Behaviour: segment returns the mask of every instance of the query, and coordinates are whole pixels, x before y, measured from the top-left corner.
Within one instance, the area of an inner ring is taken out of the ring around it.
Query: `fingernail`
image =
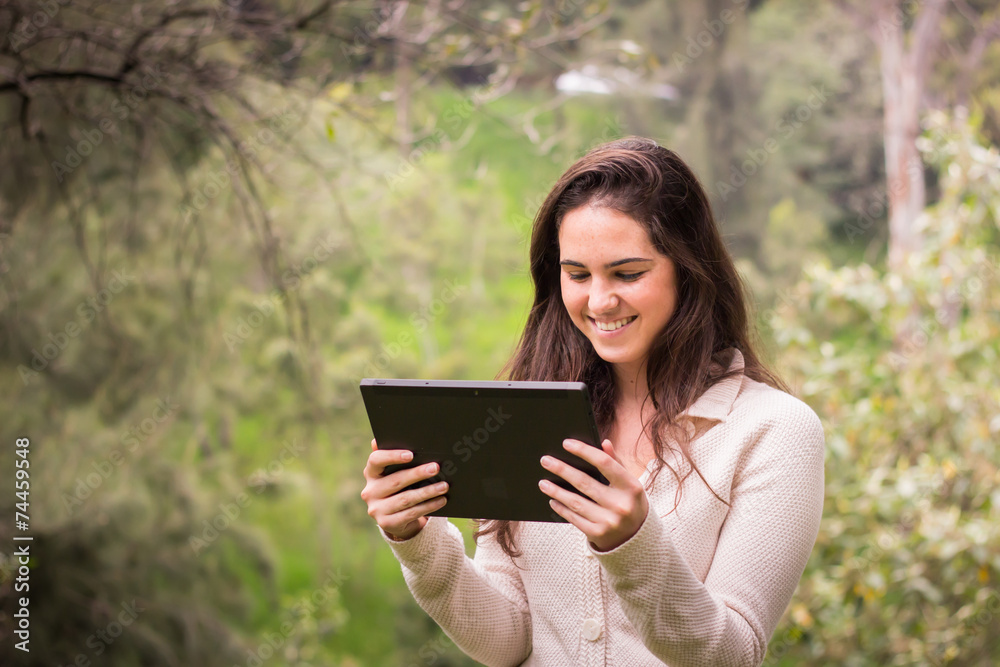
[[[425,466],[424,470],[427,472],[435,472],[438,466],[434,463],[432,463]]]
[[[413,453],[409,451],[404,451],[402,455],[402,459],[405,461],[410,461],[413,457]]]

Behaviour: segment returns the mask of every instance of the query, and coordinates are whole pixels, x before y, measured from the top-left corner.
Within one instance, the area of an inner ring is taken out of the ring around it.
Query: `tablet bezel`
[[[600,439],[587,386],[580,382],[434,380],[375,378],[363,378],[360,387],[371,427],[379,449],[405,448],[415,452],[411,462],[386,467],[384,474],[434,461],[443,467],[437,476],[406,488],[416,488],[444,479],[454,486],[461,469],[450,471],[446,469],[450,450],[457,454],[449,437],[429,445],[428,424],[417,424],[410,442],[388,441],[379,437],[388,432],[398,432],[398,427],[382,422],[391,418],[375,405],[378,398],[393,397],[389,400],[432,401],[440,397],[457,397],[485,405],[502,398],[538,399],[538,404],[533,409],[539,419],[551,418],[556,405],[565,411],[559,417],[568,420],[571,433],[562,437],[572,437],[592,446],[600,447]],[[493,459],[500,450],[516,452],[516,460],[536,471],[529,488],[524,478],[512,470],[517,466],[506,465],[503,480],[521,488],[526,497],[508,502],[498,501],[491,516],[471,516],[471,510],[455,504],[450,490],[445,495],[449,502],[427,516],[443,516],[457,518],[502,519],[523,521],[566,522],[548,505],[549,497],[537,488],[537,480],[547,479],[573,492],[578,492],[568,482],[541,467],[539,460],[543,454],[549,454],[587,473],[605,485],[609,482],[592,465],[562,448],[562,439],[528,443],[529,450],[522,444],[502,450],[505,438],[501,434],[499,441],[494,440]],[[469,494],[467,485],[464,496]]]

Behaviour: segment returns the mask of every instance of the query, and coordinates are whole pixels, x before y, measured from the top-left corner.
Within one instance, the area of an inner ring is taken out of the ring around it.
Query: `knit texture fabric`
[[[380,530],[401,564],[404,578],[417,602],[464,652],[484,665],[557,667],[584,666],[642,667],[665,664],[675,667],[748,667],[762,665],[769,639],[794,593],[818,534],[824,499],[824,432],[818,416],[802,400],[740,374],[711,386],[687,411],[695,438],[688,449],[707,483],[729,506],[719,501],[694,471],[686,478],[680,503],[674,508],[678,477],[664,467],[648,486],[655,459],[642,476],[651,509],[636,535],[607,553],[592,550],[585,535],[571,524],[521,522],[515,536],[522,553],[515,566],[490,535],[481,539],[472,559],[465,555],[461,531],[444,517],[431,517],[417,536],[396,543]],[[669,461],[683,479],[691,467],[680,454]],[[743,354],[734,349],[730,368],[743,370]]]

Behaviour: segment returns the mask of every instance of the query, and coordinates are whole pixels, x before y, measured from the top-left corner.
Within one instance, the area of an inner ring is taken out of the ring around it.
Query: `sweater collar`
[[[736,374],[717,382],[706,390],[690,407],[680,414],[691,417],[702,418],[724,422],[729,414],[743,382],[744,357],[738,348],[733,347],[728,349],[733,354],[727,371],[740,371]],[[716,368],[720,367],[717,363]]]

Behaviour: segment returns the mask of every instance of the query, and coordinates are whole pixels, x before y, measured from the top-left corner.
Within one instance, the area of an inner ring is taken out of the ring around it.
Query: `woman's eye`
[[[616,274],[619,279],[626,281],[635,281],[645,273],[643,270],[639,272],[631,273],[624,273],[620,272]],[[589,277],[589,273],[567,273],[569,279],[576,282],[581,282]]]

